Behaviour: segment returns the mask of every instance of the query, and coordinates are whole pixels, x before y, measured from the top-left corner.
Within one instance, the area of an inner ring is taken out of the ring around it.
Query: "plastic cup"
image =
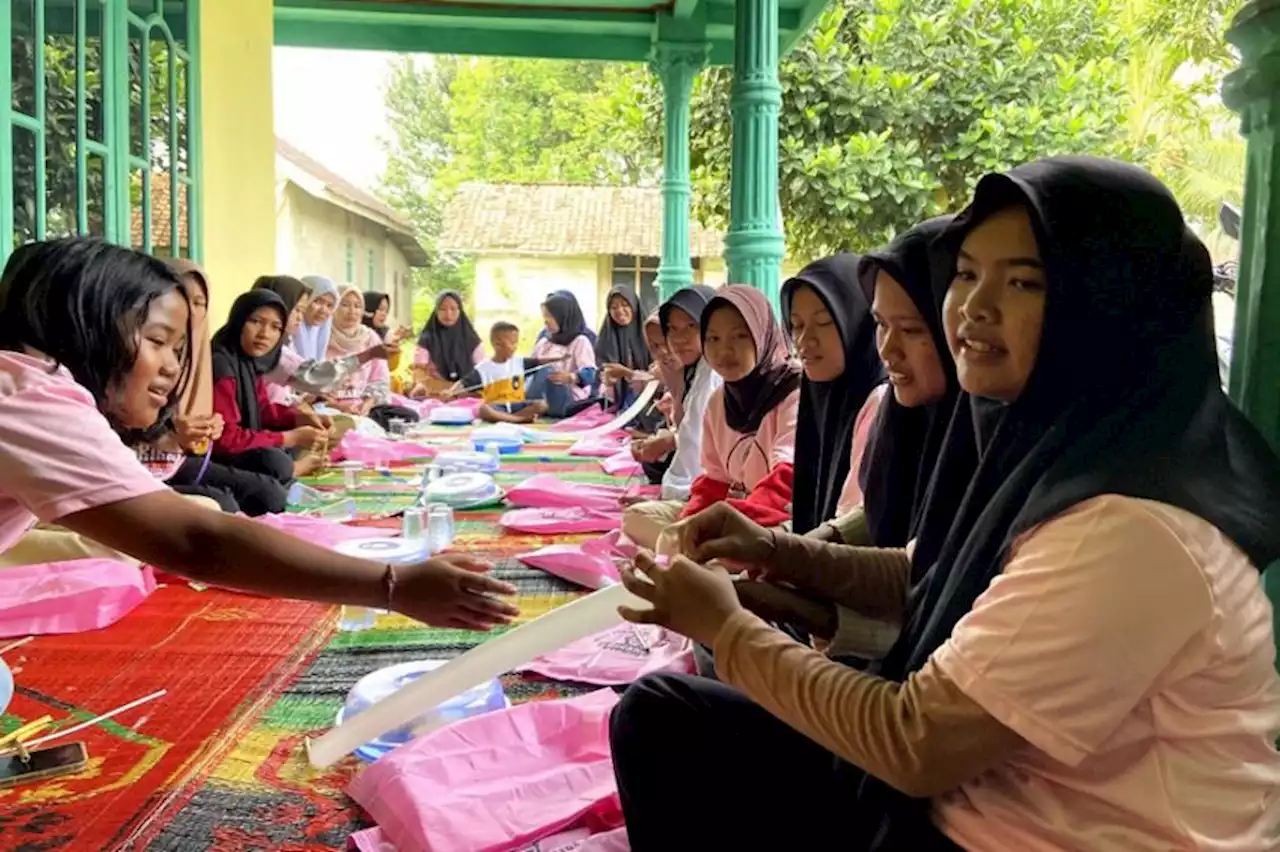
[[[447,505],[437,503],[429,506],[427,510],[427,537],[428,545],[432,553],[438,553],[451,545],[454,539],[454,517],[452,508]]]

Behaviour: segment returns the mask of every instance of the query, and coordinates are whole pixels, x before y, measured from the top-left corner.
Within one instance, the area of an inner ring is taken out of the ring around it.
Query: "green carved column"
[[[779,50],[778,0],[736,0],[735,11],[734,72],[731,103],[732,135],[730,226],[724,242],[729,282],[749,284],[762,291],[776,305],[780,284],[781,263],[785,252],[778,200],[778,116],[782,95],[777,70]]]
[[[1239,12],[1226,38],[1241,51],[1241,67],[1227,76],[1222,90],[1225,103],[1242,116],[1242,131],[1248,142],[1239,277],[1236,293],[1236,315],[1230,381],[1231,395],[1276,448],[1280,450],[1280,181],[1280,146],[1276,135],[1280,132],[1280,0],[1252,0]]]
[[[691,192],[689,154],[690,99],[694,80],[706,62],[709,47],[706,43],[659,42],[655,46],[651,67],[661,81],[664,97],[664,132],[662,254],[657,280],[660,295],[663,302],[680,289],[691,285],[694,281],[690,247],[690,206]]]

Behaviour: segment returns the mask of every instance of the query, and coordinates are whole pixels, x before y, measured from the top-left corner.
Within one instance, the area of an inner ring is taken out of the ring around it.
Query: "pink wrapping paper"
[[[638,476],[644,473],[643,465],[633,457],[629,448],[625,448],[614,454],[601,460],[602,467],[607,474],[617,476]]]
[[[691,640],[655,625],[636,625],[625,623],[577,641],[520,667],[516,671],[530,672],[554,679],[603,686],[627,685],[646,674],[662,671],[695,672]]]
[[[530,846],[524,848],[521,852],[631,852],[625,826],[594,834],[585,828],[573,829],[544,838]],[[380,828],[376,827],[357,832],[349,837],[347,847],[350,852],[398,852],[397,848],[387,839]]]
[[[569,508],[525,508],[510,510],[499,519],[499,525],[510,531],[545,535],[574,533],[605,532],[620,528],[622,517],[621,508],[609,511],[573,507]]]
[[[618,699],[613,690],[601,690],[572,700],[528,702],[507,710],[464,719],[405,744],[367,767],[351,784],[347,793],[373,817],[386,840],[399,852],[518,852],[540,839],[579,825],[597,832],[617,828],[622,822],[608,746],[608,715]]]
[[[562,420],[547,427],[547,431],[560,432],[573,432],[582,431],[606,424],[612,421],[616,415],[600,408],[593,406],[573,416]]]
[[[570,545],[552,545],[530,553],[519,555],[515,558],[525,564],[545,571],[558,577],[594,590],[620,581],[619,573],[609,553],[587,553],[584,546]]]
[[[331,453],[331,461],[336,462],[347,460],[369,463],[391,462],[434,457],[438,451],[437,447],[408,440],[398,440],[360,435],[355,429],[344,434],[338,445]]]
[[[615,455],[624,450],[629,454],[630,438],[625,431],[618,431],[579,439],[568,450],[568,455],[594,457],[607,457]]]
[[[585,542],[580,546],[583,552],[591,555],[634,559],[640,548],[619,529],[608,532],[599,538]]]
[[[131,611],[156,589],[156,581],[151,567],[139,567],[111,559],[96,558],[62,562],[42,563],[5,569],[0,574],[0,637],[77,633],[101,628],[116,622]]]
[[[350,527],[324,518],[285,514],[259,516],[255,520],[281,531],[323,547],[332,548],[342,542],[354,539],[365,538],[388,537],[394,535],[394,531],[375,528]]]
[[[625,490],[619,486],[594,484],[566,481],[552,475],[540,474],[531,477],[507,490],[507,501],[514,506],[532,508],[566,508],[577,507],[612,512],[621,512],[620,500]]]

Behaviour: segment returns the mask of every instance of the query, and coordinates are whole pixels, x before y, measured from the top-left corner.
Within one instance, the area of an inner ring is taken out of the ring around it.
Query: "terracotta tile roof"
[[[464,183],[446,208],[440,247],[446,251],[488,253],[519,253],[565,255],[618,254],[657,257],[661,255],[662,198],[660,189],[572,185]],[[694,222],[690,224],[691,254],[695,257],[720,257],[723,248],[721,235]]]
[[[174,249],[170,245],[170,175],[166,172],[151,172],[151,224],[153,249],[168,249],[171,253]],[[185,250],[189,246],[188,235],[189,218],[187,207],[186,186],[179,184],[179,233],[180,247]],[[138,248],[144,248],[142,212],[141,206],[131,206],[131,245]],[[142,188],[139,184],[137,197],[141,197]]]

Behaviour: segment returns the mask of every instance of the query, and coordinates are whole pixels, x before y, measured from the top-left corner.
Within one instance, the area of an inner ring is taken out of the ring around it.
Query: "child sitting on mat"
[[[547,412],[547,402],[541,399],[529,400],[525,399],[526,382],[531,371],[536,369],[543,363],[537,359],[516,357],[519,341],[519,329],[513,324],[500,321],[491,326],[490,341],[493,351],[493,357],[480,362],[443,394],[447,400],[467,396],[479,396],[483,401],[477,415],[486,422],[529,423]]]

